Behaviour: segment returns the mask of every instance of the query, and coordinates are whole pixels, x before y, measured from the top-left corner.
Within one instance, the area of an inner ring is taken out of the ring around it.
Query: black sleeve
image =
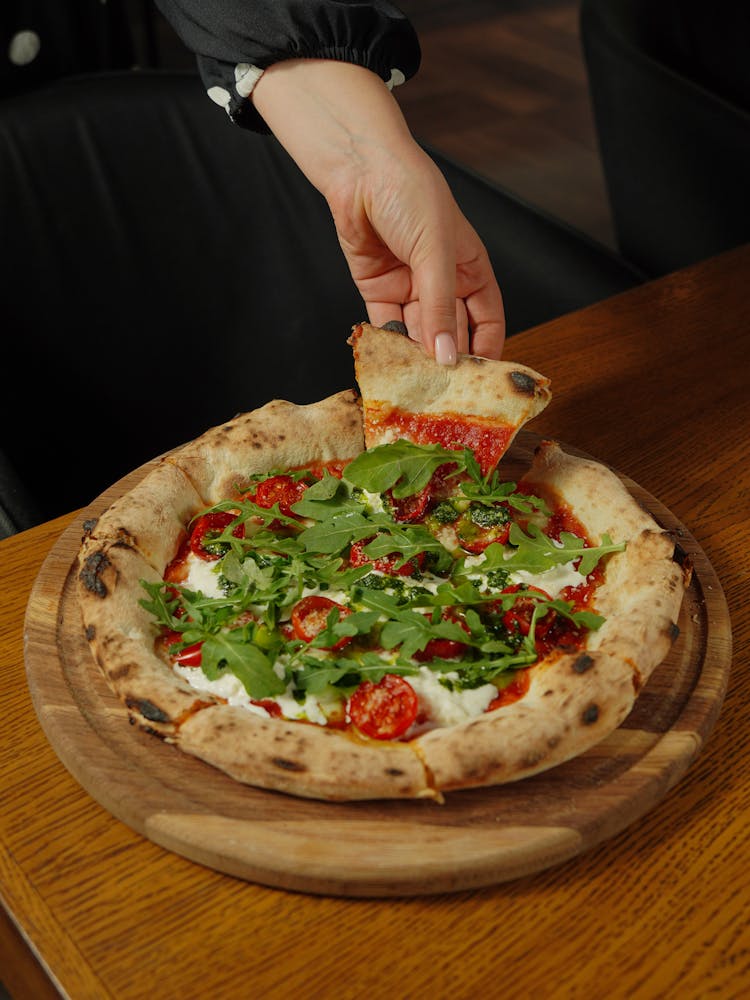
[[[262,71],[273,63],[294,58],[316,58],[340,60],[361,65],[373,71],[391,87],[415,75],[420,63],[419,41],[410,22],[399,8],[385,0],[362,2],[358,0],[156,0],[157,6],[189,49],[196,54],[201,75],[209,96],[225,109],[234,123],[259,131],[269,131],[248,98]]]

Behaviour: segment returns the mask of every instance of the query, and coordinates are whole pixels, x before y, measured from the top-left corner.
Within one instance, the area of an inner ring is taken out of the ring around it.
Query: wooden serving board
[[[626,479],[633,494],[663,526],[673,531],[694,562],[694,574],[680,614],[681,635],[640,696],[629,717],[616,732],[585,754],[545,773],[506,786],[449,793],[443,806],[430,801],[316,802],[241,785],[214,768],[129,725],[127,711],[112,694],[94,662],[82,634],[75,587],[76,559],[84,519],[98,515],[148,472],[149,463],[104,492],[62,535],[43,564],[30,597],[26,618],[25,651],[27,677],[35,708],[45,734],[65,766],[92,797],[119,819],[160,846],[224,873],[271,886],[319,894],[370,897],[451,892],[512,880],[565,861],[617,833],[657,804],[683,775],[704,744],[720,711],[732,659],[730,622],[722,588],[706,556],[684,526],[652,496]],[[526,468],[537,437],[524,431],[502,463],[510,478]]]

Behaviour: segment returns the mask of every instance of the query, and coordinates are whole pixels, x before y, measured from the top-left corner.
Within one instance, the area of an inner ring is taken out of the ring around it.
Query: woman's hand
[[[328,203],[351,274],[364,300],[370,322],[379,327],[392,320],[403,322],[411,335],[442,363],[455,364],[456,351],[500,358],[505,328],[501,294],[483,243],[459,209],[441,172],[411,135],[396,102],[383,82],[369,70],[352,64],[325,60],[296,60],[274,64],[262,75],[253,93],[254,104],[276,136]]]

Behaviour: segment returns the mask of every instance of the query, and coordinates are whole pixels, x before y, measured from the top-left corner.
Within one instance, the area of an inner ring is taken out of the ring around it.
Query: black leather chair
[[[0,227],[5,263],[0,273],[0,306],[4,328],[0,502],[0,533],[8,534],[85,504],[131,469],[242,411],[278,397],[304,403],[354,385],[351,351],[345,342],[353,324],[367,317],[342,256],[326,204],[275,140],[238,129],[211,104],[194,74],[154,71],[80,76],[0,103]],[[434,153],[465,211],[485,240],[504,291],[511,333],[633,286],[642,276],[607,250]]]
[[[580,26],[597,131],[619,251],[650,276],[662,275],[750,240],[750,5],[732,0],[717,0],[710,4],[696,0],[583,0],[580,10]]]

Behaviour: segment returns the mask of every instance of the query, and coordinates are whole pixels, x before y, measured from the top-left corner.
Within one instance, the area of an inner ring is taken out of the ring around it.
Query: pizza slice
[[[396,332],[377,328],[365,323],[354,326],[349,342],[353,349],[356,379],[362,396],[365,443],[368,449],[402,438],[421,444],[438,444],[451,449],[466,447],[472,451],[485,475],[494,469],[521,427],[545,408],[551,397],[550,380],[527,366],[468,355],[460,355],[455,368],[437,365],[417,343]]]

